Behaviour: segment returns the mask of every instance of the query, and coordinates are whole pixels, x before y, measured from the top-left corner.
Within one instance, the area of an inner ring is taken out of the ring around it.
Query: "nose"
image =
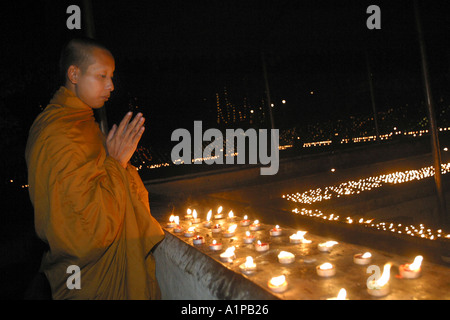
[[[109,80],[106,86],[106,89],[110,91],[110,92],[114,91],[114,86],[112,78],[109,78]]]

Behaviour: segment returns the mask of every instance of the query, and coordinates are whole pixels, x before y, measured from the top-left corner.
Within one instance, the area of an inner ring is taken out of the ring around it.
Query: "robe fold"
[[[46,108],[35,120],[30,130],[25,153],[28,170],[29,195],[34,208],[35,228],[38,237],[48,244],[49,248],[42,258],[41,269],[49,281],[54,299],[159,299],[160,294],[155,275],[155,262],[150,250],[165,237],[160,225],[151,215],[147,191],[135,167],[129,164],[125,170],[113,157],[107,156],[105,138],[95,120],[92,108],[85,104],[72,92],[63,86],[55,94]],[[79,281],[81,288],[68,289],[67,281],[75,281],[67,269],[73,264],[80,268]]]

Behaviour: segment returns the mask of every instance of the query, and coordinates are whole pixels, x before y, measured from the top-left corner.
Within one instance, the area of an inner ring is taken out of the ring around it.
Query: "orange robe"
[[[53,299],[160,299],[160,293],[155,274],[155,262],[150,250],[165,237],[160,225],[151,215],[147,191],[135,167],[129,164],[125,170],[115,159],[107,155],[105,147],[105,138],[94,119],[93,110],[65,87],[61,87],[55,94],[50,103],[34,122],[30,130],[25,153],[28,169],[29,192],[35,213],[35,229],[39,237],[49,245],[49,251],[45,253],[42,260],[41,269],[50,281]],[[80,268],[80,279],[81,289],[69,289],[66,282],[73,275],[66,270],[73,264]]]

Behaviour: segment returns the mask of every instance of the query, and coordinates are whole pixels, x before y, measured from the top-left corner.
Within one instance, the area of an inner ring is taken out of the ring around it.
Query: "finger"
[[[135,136],[142,134],[143,133],[140,133],[140,130],[145,127],[144,126],[145,118],[143,117],[139,119],[139,120],[133,129],[130,135],[132,140],[133,139],[135,138]]]
[[[127,128],[129,122],[132,116],[132,112],[130,110],[124,117],[120,123],[118,129],[117,128],[117,133],[118,135],[122,135]]]
[[[117,127],[117,126],[118,125],[114,124],[109,132],[107,137],[107,141],[110,141],[113,137],[116,131]]]
[[[142,123],[143,116],[142,113],[138,113],[128,126],[126,130],[127,131],[126,134],[131,135],[129,134],[134,135],[135,133],[139,128],[136,129],[136,127],[141,125]]]

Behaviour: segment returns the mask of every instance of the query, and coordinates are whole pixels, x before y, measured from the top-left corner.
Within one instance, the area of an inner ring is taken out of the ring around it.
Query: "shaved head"
[[[61,52],[59,64],[59,69],[62,83],[65,84],[67,77],[67,71],[70,66],[73,65],[79,68],[83,72],[85,72],[89,66],[94,62],[93,55],[94,49],[101,49],[107,52],[112,56],[111,52],[102,44],[90,38],[77,38],[69,41],[64,47]]]

